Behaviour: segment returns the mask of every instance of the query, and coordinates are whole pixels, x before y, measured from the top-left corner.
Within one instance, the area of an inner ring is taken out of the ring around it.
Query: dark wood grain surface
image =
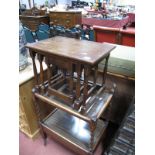
[[[28,44],[26,47],[33,50],[46,55],[52,55],[70,59],[74,61],[79,61],[83,63],[93,65],[97,63],[110,53],[115,47],[114,45],[110,45],[106,43],[100,43],[83,40],[78,40],[78,39],[63,37],[57,36],[52,38],[37,42],[37,43]]]

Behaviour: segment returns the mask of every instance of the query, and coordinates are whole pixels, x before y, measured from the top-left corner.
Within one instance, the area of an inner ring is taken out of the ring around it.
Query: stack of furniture
[[[106,75],[108,60],[110,53],[115,47],[114,45],[111,45],[94,42],[72,38],[69,38],[58,36],[48,39],[32,44],[26,45],[29,49],[32,60],[35,79],[35,85],[33,92],[35,107],[42,135],[44,139],[44,143],[46,144],[47,135],[51,135],[54,139],[58,141],[70,149],[80,154],[93,154],[98,145],[102,138],[105,132],[108,122],[101,119],[101,116],[107,107],[110,103],[114,93],[114,89],[108,88],[105,84]],[[97,69],[98,63],[103,59],[105,59],[105,65],[102,76],[103,78],[101,83],[97,83]],[[40,105],[48,105],[56,108],[45,117],[43,117],[43,106],[41,109]],[[44,59],[47,66],[47,80],[44,79],[43,67],[42,65]],[[35,62],[36,57],[38,59],[40,66],[40,76],[37,75],[38,69]],[[90,73],[94,74],[93,75],[93,80],[89,80]]]

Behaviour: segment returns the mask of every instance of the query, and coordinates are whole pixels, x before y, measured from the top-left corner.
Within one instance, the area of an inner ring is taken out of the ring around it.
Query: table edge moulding
[[[67,147],[79,154],[93,154],[98,145],[102,138],[105,133],[108,121],[102,120],[101,116],[111,102],[114,92],[114,88],[108,88],[105,84],[106,75],[109,56],[111,51],[116,47],[106,43],[102,43],[92,42],[84,40],[80,40],[72,38],[62,37],[54,37],[40,42],[25,45],[29,49],[32,60],[35,79],[35,87],[32,89],[33,93],[36,111],[42,135],[44,140],[44,144],[46,144],[47,135],[51,135],[55,139],[60,142]],[[39,105],[41,102],[55,107],[53,111],[44,118],[41,117],[41,112],[42,110]],[[105,67],[103,68],[102,81],[101,83],[97,83],[98,71],[98,66],[99,62],[105,58]],[[43,73],[43,69],[42,65],[44,61],[47,66],[47,74],[48,80],[44,80]],[[40,75],[37,74],[37,68],[35,62],[36,59],[38,59],[40,66]],[[89,79],[91,73],[93,76],[93,80]]]

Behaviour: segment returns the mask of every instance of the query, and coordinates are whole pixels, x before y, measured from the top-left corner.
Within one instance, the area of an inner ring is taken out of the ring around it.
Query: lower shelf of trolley
[[[46,117],[41,124],[45,132],[50,134],[52,137],[65,145],[69,146],[73,151],[77,150],[77,153],[82,151],[86,153],[89,153],[90,149],[91,131],[90,133],[89,123],[86,122],[61,110],[56,110],[53,114],[53,112]],[[92,149],[95,150],[103,135],[107,126],[107,122],[105,122],[102,120],[98,119],[95,131],[94,132],[94,140]]]

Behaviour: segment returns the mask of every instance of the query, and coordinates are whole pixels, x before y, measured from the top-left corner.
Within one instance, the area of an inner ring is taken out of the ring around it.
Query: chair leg
[[[42,126],[40,124],[40,129],[41,135],[43,139],[44,146],[46,146],[47,142],[47,135],[43,130]]]

